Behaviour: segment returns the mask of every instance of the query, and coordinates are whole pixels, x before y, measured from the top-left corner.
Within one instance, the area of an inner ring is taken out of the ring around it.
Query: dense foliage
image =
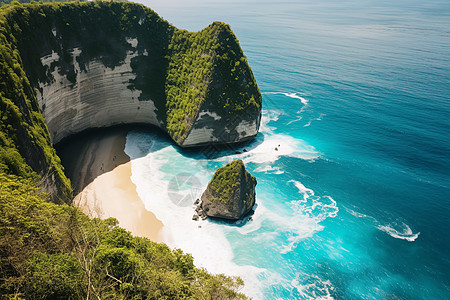
[[[45,201],[45,195],[38,193],[30,181],[11,175],[0,174],[0,294],[2,299],[16,298],[33,299],[180,299],[242,299],[246,297],[236,291],[242,286],[242,280],[221,275],[210,275],[204,270],[194,267],[192,257],[179,250],[171,250],[165,245],[152,242],[144,238],[134,237],[128,232],[117,226],[115,219],[100,220],[90,219],[78,209],[67,205],[58,205]]]
[[[19,3],[39,2],[66,2],[71,0],[41,0],[37,1],[31,0],[1,0],[0,2],[0,6],[4,5],[9,4],[15,1]],[[83,1],[87,1],[85,0],[76,0],[81,2]]]
[[[217,33],[217,44],[213,45],[214,57],[212,83],[208,92],[207,98],[214,100],[214,110],[222,117],[229,128],[233,128],[240,120],[255,120],[259,114],[262,103],[261,95],[255,79],[237,39],[227,23],[213,22],[219,29]]]

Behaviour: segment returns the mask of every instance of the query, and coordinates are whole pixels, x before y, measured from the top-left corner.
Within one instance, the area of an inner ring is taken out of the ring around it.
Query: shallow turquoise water
[[[133,178],[146,205],[168,224],[169,244],[193,253],[197,263],[213,271],[240,274],[248,282],[245,291],[257,298],[279,299],[450,299],[450,240],[448,232],[450,219],[450,1],[308,1],[143,1],[177,27],[197,31],[217,19],[229,23],[241,42],[264,97],[264,124],[256,140],[246,147],[248,152],[240,154],[223,151],[208,160],[204,155],[181,151],[173,146],[161,135],[146,131],[133,131],[127,138],[127,153],[133,157]],[[253,222],[235,225],[204,222],[200,230],[190,219],[193,209],[186,203],[197,197],[217,167],[235,158],[243,158],[248,168],[258,179],[257,192],[258,204]]]

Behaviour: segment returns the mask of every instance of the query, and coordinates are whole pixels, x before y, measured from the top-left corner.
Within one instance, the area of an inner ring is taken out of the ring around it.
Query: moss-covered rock
[[[201,198],[202,202],[201,207],[203,211],[207,216],[232,220],[237,220],[241,219],[251,211],[255,203],[255,187],[257,183],[256,178],[246,171],[244,164],[241,160],[236,160],[218,169],[217,169]]]

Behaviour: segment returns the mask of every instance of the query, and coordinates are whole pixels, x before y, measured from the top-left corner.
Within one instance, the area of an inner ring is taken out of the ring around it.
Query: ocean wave
[[[302,183],[294,180],[290,180],[289,183],[293,183],[297,188],[302,195],[303,199],[296,201],[291,202],[291,205],[303,213],[315,219],[319,222],[323,221],[327,218],[335,218],[339,210],[336,202],[332,197],[328,196],[316,196],[313,190],[305,187]]]
[[[281,170],[280,167],[274,167],[270,165],[264,165],[255,169],[254,172],[263,172],[267,174],[269,173],[279,175],[285,173],[285,171]]]
[[[403,222],[393,222],[386,225],[381,225],[379,221],[375,218],[371,216],[357,212],[349,208],[345,208],[346,211],[352,215],[358,218],[364,218],[370,220],[375,228],[384,232],[393,237],[397,239],[402,239],[411,242],[415,241],[419,236],[421,232],[413,233],[412,229],[408,225]]]
[[[242,149],[238,149],[229,155],[221,156],[215,160],[227,162],[237,159],[242,159],[245,164],[251,163],[260,164],[266,164],[258,171],[265,170],[270,170],[272,164],[273,164],[282,157],[292,157],[310,161],[314,161],[320,156],[316,149],[303,141],[284,134],[264,134],[264,141],[253,148],[247,146],[245,151]],[[279,169],[275,171],[281,174],[282,170]]]
[[[345,210],[352,215],[358,218],[366,218],[371,219],[375,221],[376,221],[375,218],[372,217],[362,213],[357,212],[351,209],[344,207]]]
[[[335,288],[329,280],[322,280],[319,276],[312,274],[301,273],[296,276],[291,282],[292,291],[291,293],[293,297],[302,299],[329,300],[334,299],[332,295],[334,294]],[[297,292],[299,295],[295,295]]]
[[[299,111],[297,113],[297,118],[289,121],[287,125],[303,120],[304,116],[302,114],[308,106],[310,101],[303,97],[304,96],[302,93],[296,92],[266,92],[262,94],[268,94],[283,95],[290,98],[299,99],[300,101],[303,105]],[[321,113],[318,117],[310,119],[307,123],[303,125],[303,127],[307,127],[311,126],[312,122],[317,121],[321,121],[327,115],[323,113]]]
[[[276,227],[278,232],[286,236],[283,238],[288,242],[278,245],[279,249],[279,253],[286,254],[294,250],[297,246],[299,242],[307,238],[311,237],[317,232],[321,231],[324,227],[315,220],[307,216],[296,213],[292,215],[280,215],[272,211],[268,211],[266,214],[266,218]]]
[[[264,142],[253,149],[250,150],[242,156],[245,163],[253,162],[254,163],[273,163],[283,156],[292,157],[308,160],[313,160],[317,159],[319,155],[315,148],[307,144],[303,141],[284,134],[276,134],[272,135],[264,135]]]
[[[302,127],[306,127],[310,126],[313,121],[318,121],[323,120],[323,117],[327,115],[325,114],[320,114],[319,117],[309,120],[309,122]]]
[[[277,129],[276,128],[276,127],[271,124],[273,126],[269,126],[269,123],[278,121],[279,117],[282,113],[281,111],[272,109],[270,110],[264,109],[262,112],[260,128],[259,127],[259,132],[262,133],[268,133],[273,134],[273,130]]]
[[[314,147],[307,144],[304,141],[285,134],[277,134],[259,133],[262,135],[260,144],[256,143],[256,146],[248,145],[241,148],[234,149],[227,154],[229,155],[222,155],[214,160],[228,162],[237,159],[242,159],[246,164],[249,163],[262,164],[261,168],[257,169],[257,172],[262,172],[273,171],[277,174],[283,173],[284,171],[277,167],[271,166],[282,157],[290,157],[297,158],[309,161],[314,161],[321,155]]]
[[[287,93],[283,92],[280,94],[282,94],[288,97],[296,99],[299,99],[304,106],[308,105],[309,101],[303,97],[298,93],[294,92],[295,93]]]
[[[295,92],[265,92],[262,94],[275,94],[287,96],[287,97],[297,99],[301,101],[301,102],[304,106],[308,105],[309,101],[305,98],[303,97],[304,95],[303,93]]]
[[[377,226],[378,229],[388,234],[392,237],[399,239],[406,240],[410,242],[414,242],[418,237],[420,234],[420,232],[416,233],[413,233],[412,229],[406,224],[402,222],[403,223],[397,224],[399,223],[394,223],[386,225],[381,225]]]
[[[223,155],[215,160],[224,161],[228,162],[235,159],[242,159],[246,163],[266,164],[266,166],[262,166],[258,171],[272,171],[271,165],[283,156],[298,158],[306,160],[313,161],[320,156],[314,147],[307,144],[302,140],[283,134],[274,133],[275,128],[271,122],[276,122],[280,116],[281,112],[274,110],[264,110],[263,112],[259,136],[252,146],[252,144],[231,150],[228,155]],[[281,174],[285,171],[278,169],[273,171],[277,174]]]
[[[300,116],[296,119],[292,120],[287,123],[287,125],[289,125],[296,122],[301,121],[303,118],[303,116]],[[300,111],[299,113],[301,113]]]
[[[291,216],[286,216],[280,217],[276,222],[280,229],[287,233],[286,239],[288,243],[284,245],[280,245],[280,253],[285,254],[294,250],[300,241],[306,238],[313,236],[314,233],[320,231],[324,228],[320,223],[326,219],[336,217],[339,210],[335,200],[328,196],[316,196],[313,190],[306,187],[300,182],[292,180],[288,183],[293,183],[297,188],[302,197],[300,200],[294,200],[289,203],[293,213]],[[274,213],[272,211],[270,218],[275,219]]]

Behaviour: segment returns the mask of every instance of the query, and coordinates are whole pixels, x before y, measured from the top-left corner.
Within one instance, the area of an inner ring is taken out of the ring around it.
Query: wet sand
[[[73,204],[79,207],[92,218],[97,217],[103,219],[111,217],[118,219],[120,226],[128,230],[134,235],[148,238],[159,243],[161,239],[162,222],[156,218],[154,214],[146,209],[136,191],[136,186],[131,180],[131,161],[124,151],[128,129],[112,128],[107,131],[103,130],[92,132],[65,142],[59,147],[58,152],[66,169],[66,173],[71,180],[76,195]]]

